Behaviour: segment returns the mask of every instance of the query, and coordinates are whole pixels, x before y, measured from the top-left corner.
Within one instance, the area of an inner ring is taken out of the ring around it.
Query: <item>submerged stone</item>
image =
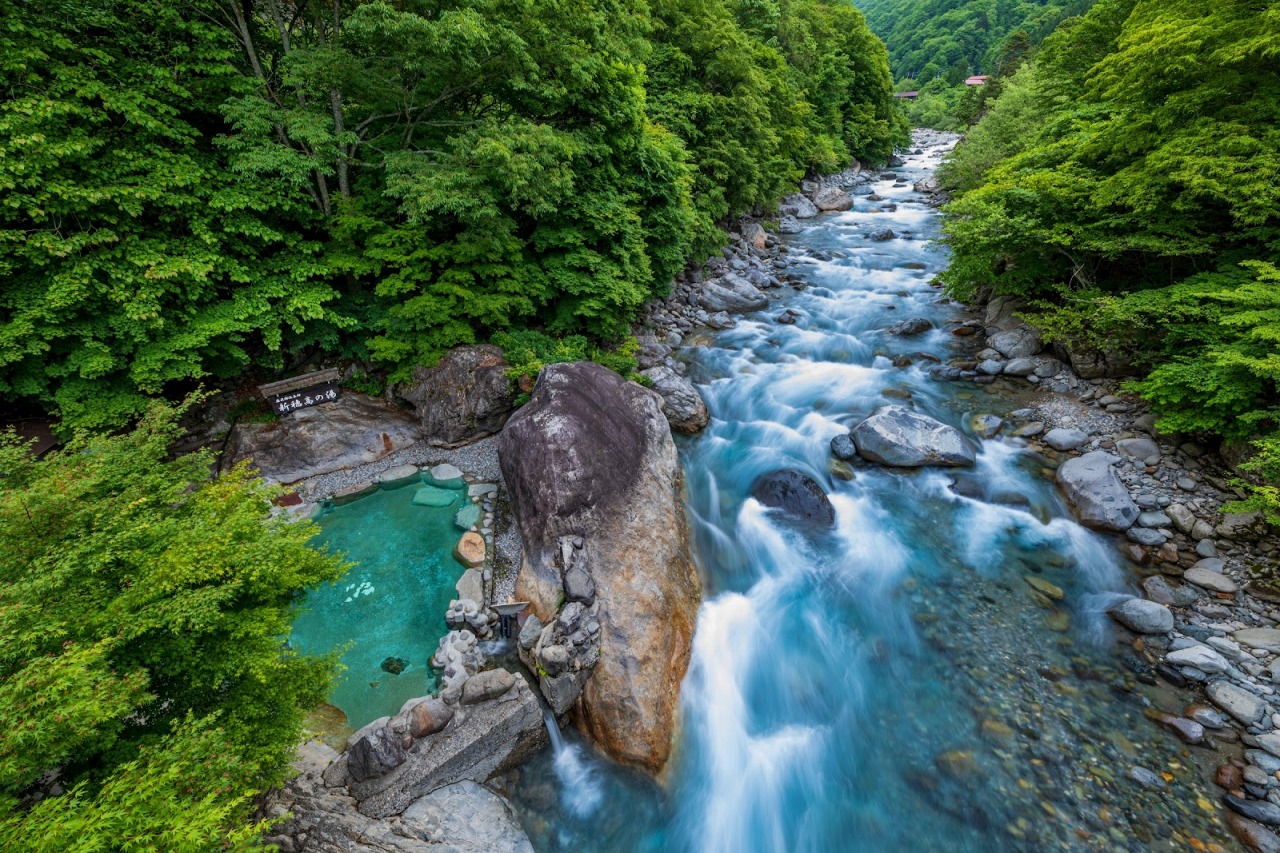
[[[441,508],[451,505],[457,498],[456,492],[431,486],[424,486],[416,491],[412,500],[413,505]]]

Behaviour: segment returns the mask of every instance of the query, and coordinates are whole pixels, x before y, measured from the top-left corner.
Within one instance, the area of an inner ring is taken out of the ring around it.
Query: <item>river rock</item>
[[[1265,711],[1265,703],[1256,695],[1226,680],[1222,679],[1210,683],[1205,690],[1211,701],[1230,715],[1245,725],[1251,725],[1260,721]]]
[[[817,216],[819,211],[816,205],[807,197],[801,194],[793,194],[784,198],[779,208],[779,212],[784,215],[790,215],[797,219],[809,219]]]
[[[857,449],[851,436],[845,432],[832,438],[830,443],[830,447],[832,454],[841,460],[846,461],[854,459],[857,455]]]
[[[432,696],[409,700],[402,708],[398,717],[391,720],[390,727],[396,731],[402,722],[406,731],[414,738],[421,738],[442,730],[452,719],[455,713],[454,708],[436,697]]]
[[[662,409],[672,428],[678,431],[691,434],[702,430],[709,422],[709,412],[705,402],[691,381],[664,365],[640,371],[640,374],[650,380],[652,389],[663,398]]]
[[[1056,479],[1081,524],[1094,528],[1119,531],[1127,530],[1138,517],[1139,511],[1112,467],[1118,458],[1103,451],[1093,451],[1082,456],[1068,460],[1058,468]]]
[[[415,405],[429,444],[448,447],[459,446],[500,431],[515,407],[516,387],[507,374],[510,368],[501,349],[490,344],[452,348],[434,367],[416,367],[411,382],[397,389],[397,395]]]
[[[833,187],[821,187],[813,195],[813,202],[818,210],[825,212],[850,210],[853,206],[853,199],[846,191]]]
[[[424,430],[415,418],[385,401],[353,391],[345,391],[336,401],[295,411],[272,423],[242,423],[234,428],[228,446],[228,457],[231,462],[249,461],[265,479],[280,483],[291,483],[311,477],[376,461],[423,438]]]
[[[797,234],[802,232],[804,227],[798,219],[791,215],[784,215],[779,218],[777,226],[777,231],[782,234]]]
[[[1228,813],[1226,817],[1227,822],[1233,832],[1251,853],[1280,853],[1280,836],[1260,824],[1241,815],[1232,813]]]
[[[1007,359],[1015,359],[1028,358],[1037,354],[1043,349],[1043,343],[1038,331],[1026,326],[998,332],[988,338],[988,345],[997,351]]]
[[[600,656],[582,693],[581,722],[587,733],[615,759],[658,771],[669,755],[681,683],[687,666],[700,594],[698,577],[688,547],[688,532],[680,492],[680,472],[675,447],[658,395],[592,363],[547,365],[540,375],[530,402],[512,418],[499,441],[500,462],[524,545],[516,592],[545,624],[555,618],[563,592],[556,551],[562,536],[582,537],[591,546],[591,569],[600,615]]]
[[[1170,652],[1166,656],[1166,662],[1180,666],[1193,666],[1208,674],[1221,673],[1230,668],[1230,664],[1221,654],[1205,645],[1198,644],[1185,648]]]
[[[834,507],[819,484],[803,472],[791,469],[785,469],[766,474],[757,479],[751,489],[751,496],[766,506],[781,510],[788,517],[805,523],[829,527],[834,525],[835,518]]]
[[[727,273],[720,277],[704,282],[699,293],[699,304],[709,312],[745,313],[762,309],[768,305],[768,297],[745,279],[733,273]]]
[[[418,798],[439,788],[466,780],[481,783],[521,762],[546,745],[547,739],[541,706],[536,695],[523,678],[515,677],[512,687],[497,698],[471,705],[461,705],[452,720],[443,730],[413,745],[402,763],[383,775],[359,780],[351,773],[350,759],[345,756],[349,792],[359,801],[359,812],[379,819],[402,813]]]
[[[933,328],[932,322],[923,317],[913,317],[902,320],[889,328],[889,332],[898,336],[913,336],[921,334],[928,331]]]
[[[1211,591],[1230,594],[1236,592],[1237,586],[1234,581],[1222,574],[1203,568],[1193,567],[1185,571],[1183,575],[1184,580],[1197,586]]]
[[[1054,449],[1063,452],[1077,449],[1085,444],[1088,440],[1088,435],[1081,430],[1059,427],[1051,430],[1044,435],[1044,442]]]
[[[463,685],[461,701],[463,705],[475,705],[498,697],[504,694],[514,686],[516,676],[504,669],[494,669],[472,675]]]
[[[1280,825],[1280,807],[1267,801],[1243,799],[1227,793],[1222,799],[1232,810],[1250,819],[1269,826],[1275,826]]]
[[[1114,443],[1119,454],[1142,460],[1161,455],[1158,445],[1151,438],[1139,437],[1120,440]]]
[[[1025,377],[1030,375],[1035,372],[1036,366],[1035,362],[1029,358],[1018,357],[1010,360],[1004,366],[1004,374],[1017,377]]]
[[[1232,635],[1235,641],[1242,645],[1275,653],[1280,653],[1280,628],[1247,628],[1236,631]]]
[[[976,452],[971,442],[958,430],[932,418],[918,414],[900,406],[885,406],[878,409],[854,428],[851,435],[860,456],[872,462],[899,467],[944,466],[972,466],[976,459]]]
[[[1130,598],[1111,608],[1108,612],[1114,619],[1136,633],[1147,634],[1158,634],[1167,633],[1173,629],[1173,615],[1167,607],[1152,601],[1136,598]]]

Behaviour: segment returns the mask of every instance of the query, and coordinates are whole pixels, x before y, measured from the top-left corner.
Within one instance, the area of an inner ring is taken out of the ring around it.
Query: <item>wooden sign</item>
[[[341,396],[339,371],[335,369],[327,369],[259,386],[259,391],[270,403],[275,412],[282,415],[298,410],[337,400]]]

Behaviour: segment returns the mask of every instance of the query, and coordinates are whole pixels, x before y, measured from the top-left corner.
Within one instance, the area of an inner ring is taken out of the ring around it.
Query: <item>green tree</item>
[[[241,467],[210,482],[210,457],[203,453],[169,460],[166,449],[179,432],[174,410],[157,408],[135,430],[119,437],[78,438],[46,460],[36,462],[11,434],[0,441],[0,847],[17,850],[197,850],[248,845],[256,832],[244,829],[251,794],[281,781],[300,735],[303,710],[324,700],[332,668],[331,661],[303,658],[282,647],[300,591],[341,574],[342,562],[307,546],[315,527],[270,516],[268,500],[274,493]],[[31,808],[34,793],[47,795]]]

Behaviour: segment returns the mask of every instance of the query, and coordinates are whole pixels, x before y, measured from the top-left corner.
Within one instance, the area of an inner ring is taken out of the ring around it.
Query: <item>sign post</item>
[[[259,391],[279,416],[298,410],[337,400],[341,397],[340,374],[337,369],[326,369],[259,386]]]

